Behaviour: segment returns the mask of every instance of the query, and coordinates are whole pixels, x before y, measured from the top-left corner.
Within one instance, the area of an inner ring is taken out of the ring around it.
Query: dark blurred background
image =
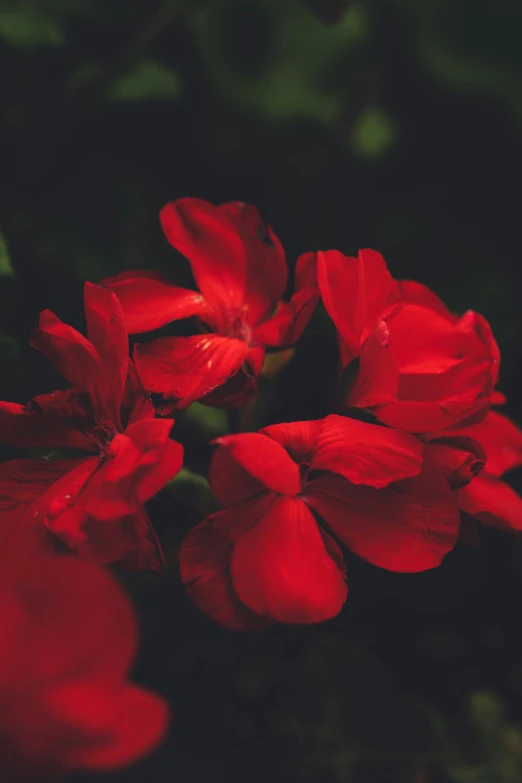
[[[507,413],[522,422],[520,223],[522,164],[522,3],[516,0],[59,0],[0,0],[0,389],[2,398],[20,401],[52,388],[57,378],[26,345],[39,310],[48,307],[76,326],[82,326],[81,284],[130,267],[160,269],[182,284],[190,280],[187,263],[177,258],[162,236],[157,215],[164,202],[190,194],[218,202],[237,199],[256,204],[284,243],[291,266],[304,250],[338,248],[351,255],[365,245],[382,251],[395,277],[413,277],[431,286],[456,310],[477,309],[490,320],[502,351],[501,389],[508,395]],[[192,783],[225,781],[339,783],[510,783],[522,777],[522,639],[519,634],[522,558],[518,540],[486,532],[480,549],[458,547],[437,571],[415,576],[390,575],[348,557],[350,599],[341,617],[316,629],[280,629],[262,636],[227,633],[212,626],[187,603],[173,567],[163,576],[123,577],[140,611],[144,638],[135,677],[164,693],[172,702],[175,717],[171,737],[157,754],[134,769],[102,780]],[[319,312],[278,386],[274,418],[311,418],[322,413],[325,386],[335,373],[335,344]],[[197,409],[183,426],[192,469],[201,469],[199,446],[218,420]],[[167,491],[150,510],[182,533],[194,520]]]

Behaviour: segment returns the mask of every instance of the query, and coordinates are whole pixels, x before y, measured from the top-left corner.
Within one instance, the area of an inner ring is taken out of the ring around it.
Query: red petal
[[[423,445],[415,436],[342,416],[330,415],[323,420],[272,425],[261,431],[282,445],[297,463],[305,464],[312,470],[323,470],[338,473],[355,484],[364,484],[380,488],[392,482],[419,474],[422,463]]]
[[[8,587],[22,604],[24,611],[24,622],[19,634],[11,639],[12,665],[10,683],[13,688],[17,682],[25,689],[31,682],[39,687],[75,679],[80,675],[107,681],[121,681],[128,672],[136,652],[137,630],[133,608],[122,589],[109,573],[71,557],[33,557],[17,559],[16,567],[6,569],[6,563],[2,563],[2,580],[9,580]]]
[[[120,412],[127,376],[129,360],[129,353],[128,336],[124,321],[122,308],[115,294],[105,288],[86,282],[84,289],[84,304],[88,338],[94,346],[100,357],[109,391],[109,396],[107,404],[111,412],[111,421],[115,424],[120,424]]]
[[[95,414],[103,417],[106,411],[107,402],[110,398],[109,386],[105,374],[101,359],[97,351],[90,341],[70,326],[64,323],[49,310],[45,310],[40,315],[39,327],[33,331],[31,341],[32,347],[46,355],[60,373],[71,385],[76,392],[87,394],[93,407]]]
[[[383,257],[375,251],[367,249],[359,251],[358,258],[348,257],[335,250],[318,253],[318,280],[322,298],[327,311],[334,322],[341,337],[346,346],[346,356],[352,358],[358,357],[361,342],[365,335],[372,331],[380,319],[384,318],[401,300],[400,289],[388,271]]]
[[[83,747],[72,748],[66,753],[69,766],[74,769],[105,771],[111,771],[135,762],[156,748],[164,739],[169,723],[169,706],[163,698],[136,685],[128,685],[121,688],[116,697],[117,701],[113,708],[115,713],[109,737],[105,736],[98,742],[85,743]],[[72,703],[77,710],[81,705],[77,701],[83,697],[83,706],[92,710],[96,705],[89,705],[93,700],[93,688],[89,682],[69,689]]]
[[[428,309],[432,310],[450,322],[455,323],[458,321],[458,317],[453,315],[438,296],[426,286],[415,281],[407,280],[403,280],[398,282],[404,300],[408,303],[415,304]]]
[[[260,324],[254,334],[255,341],[267,346],[278,347],[293,346],[299,339],[314,311],[319,298],[319,293],[317,281],[317,262],[315,253],[307,253],[299,257],[296,265],[294,294],[289,302],[281,302],[272,318]]]
[[[342,475],[353,484],[362,484],[378,488],[386,486],[392,482],[416,476],[420,472],[423,461],[423,444],[413,435],[337,415],[331,415],[325,418],[309,463],[311,470],[325,470]]]
[[[164,337],[148,343],[136,345],[134,353],[135,362],[148,393],[161,394],[164,400],[174,400],[180,407],[186,407],[192,402],[201,398],[223,384],[240,369],[248,353],[247,343],[240,340],[209,334],[190,337]]]
[[[214,452],[209,471],[209,480],[213,493],[222,505],[231,506],[267,491],[266,486],[252,475],[238,462],[227,448],[221,447]]]
[[[94,445],[92,439],[81,428],[82,423],[87,427],[87,421],[79,419],[70,421],[60,416],[60,405],[55,406],[59,415],[49,414],[39,408],[39,400],[45,405],[45,399],[52,395],[43,395],[32,402],[36,407],[24,406],[14,403],[0,402],[0,439],[2,443],[22,448],[35,447],[66,448],[92,450]],[[51,394],[65,403],[62,409],[64,413],[72,412],[70,401],[70,392],[57,391]]]
[[[232,582],[240,599],[256,613],[279,622],[303,624],[321,622],[338,614],[347,598],[347,589],[343,573],[327,551],[318,527],[312,515],[303,502],[295,498],[280,498],[252,528],[238,539],[234,548],[231,565]]]
[[[312,481],[304,487],[303,496],[308,504],[322,517],[338,538],[359,556],[373,564],[391,571],[406,572],[418,572],[438,566],[445,554],[453,548],[457,539],[460,517],[455,497],[438,467],[426,460],[421,473],[416,477],[399,482],[379,490],[370,487],[354,486],[340,476],[326,475]]]
[[[457,489],[469,484],[474,477],[483,470],[486,463],[486,454],[480,443],[470,437],[460,436],[439,438],[425,445],[425,456],[437,463],[446,477],[452,489]]]
[[[181,577],[190,598],[201,611],[219,624],[232,629],[264,629],[271,624],[265,619],[255,614],[239,600],[233,587],[230,576],[230,565],[234,540],[252,526],[272,504],[274,500],[273,495],[266,492],[263,496],[210,516],[188,533],[181,547],[179,555]]]
[[[259,212],[256,207],[238,202],[231,202],[218,208],[228,217],[240,236],[244,246],[246,270],[245,304],[248,309],[247,316],[249,324],[253,326],[274,307],[285,291],[288,273],[284,251],[280,241],[269,226],[264,226]]]
[[[124,313],[126,327],[129,334],[137,334],[158,329],[171,322],[197,315],[208,315],[209,307],[200,293],[175,286],[153,273],[137,272],[124,272],[117,276],[103,280],[102,284],[113,290],[120,302]]]
[[[262,429],[261,432],[273,439],[287,450],[293,460],[298,464],[309,463],[312,457],[312,453],[316,445],[320,433],[323,427],[324,420],[307,421],[286,423],[271,425]]]
[[[11,520],[25,519],[29,524],[32,520],[26,516],[28,510],[35,501],[41,498],[52,485],[71,471],[76,466],[83,463],[83,460],[43,460],[17,459],[0,464],[0,511],[2,515],[2,525]]]
[[[376,328],[365,341],[361,349],[359,366],[356,383],[349,392],[346,402],[346,406],[363,407],[371,407],[395,401],[398,392],[399,382],[398,366],[394,355],[389,346],[389,331],[388,324],[382,319]]]
[[[456,430],[456,434],[466,435],[478,441],[484,448],[487,454],[486,473],[495,476],[499,476],[508,471],[522,465],[522,430],[507,417],[495,411],[490,411],[484,421],[461,430]]]
[[[287,272],[282,247],[274,234],[263,226],[258,211],[253,207],[236,202],[217,207],[200,199],[185,198],[167,205],[161,210],[160,217],[164,231],[170,243],[190,261],[198,287],[208,302],[223,315],[221,327],[246,305],[249,325],[254,326],[264,313],[271,309],[284,292]]]
[[[140,478],[136,477],[136,499],[141,503],[148,501],[164,487],[166,483],[174,478],[183,466],[183,446],[169,438],[174,421],[166,419],[157,419],[149,418],[131,425],[125,430],[125,434],[141,452],[142,469]]]
[[[495,477],[482,474],[473,480],[470,485],[458,490],[457,497],[461,507],[465,512],[478,519],[482,524],[503,529],[522,530],[522,498],[509,485]]]
[[[263,484],[265,488],[283,495],[294,496],[299,492],[300,488],[299,468],[289,455],[287,451],[272,439],[261,433],[246,433],[242,434],[224,436],[215,441],[221,448],[225,448],[237,463],[252,476]],[[242,479],[242,470],[237,475],[238,484]],[[230,495],[230,488],[225,491]],[[242,488],[237,487],[240,493]],[[218,477],[214,474],[214,479]]]

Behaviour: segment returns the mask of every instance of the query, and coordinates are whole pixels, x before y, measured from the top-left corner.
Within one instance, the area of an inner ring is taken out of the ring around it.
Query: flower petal
[[[164,400],[174,401],[180,409],[186,407],[192,402],[201,398],[223,384],[240,369],[248,353],[247,342],[217,335],[206,334],[189,337],[170,337],[160,338],[151,342],[135,345],[134,360],[145,387],[149,393],[160,394]]]
[[[73,769],[104,771],[111,771],[135,762],[156,748],[164,739],[169,723],[169,708],[167,703],[162,697],[136,685],[124,685],[113,697],[113,724],[110,729],[100,740],[85,741],[76,747],[68,748],[66,754],[69,767]],[[86,711],[100,713],[101,699],[92,699],[97,695],[90,682],[76,686],[65,686],[62,690],[62,711],[65,707],[67,697],[71,707],[77,710],[82,708]]]
[[[283,495],[294,496],[299,492],[300,486],[299,469],[286,450],[267,435],[260,433],[241,433],[243,434],[223,436],[215,441],[221,449],[226,449],[232,458],[246,471],[268,489]],[[234,494],[230,487],[224,491],[229,495]],[[218,477],[214,470],[213,475],[214,480]],[[235,477],[241,479],[241,471]],[[239,488],[240,493],[244,488]],[[219,498],[219,487],[217,490]]]
[[[183,446],[168,437],[174,423],[172,420],[150,418],[132,424],[125,430],[125,434],[141,452],[141,458],[142,468],[135,484],[137,501],[141,503],[148,501],[164,487],[166,483],[174,478],[183,466]]]
[[[84,289],[84,304],[88,338],[95,348],[101,360],[109,392],[107,404],[111,412],[111,421],[115,424],[120,424],[120,412],[127,376],[129,360],[129,351],[128,336],[124,321],[122,308],[115,294],[106,288],[86,282]]]
[[[465,512],[476,518],[484,525],[504,529],[509,529],[517,531],[522,530],[522,498],[506,483],[493,476],[482,474],[473,480],[471,484],[459,490],[456,494],[461,507]]]
[[[259,521],[237,540],[232,556],[231,569],[232,582],[240,599],[256,613],[278,622],[295,623],[317,623],[328,619],[338,614],[347,598],[347,588],[344,575],[328,552],[313,516],[302,501],[296,498],[279,498]]]
[[[392,571],[415,573],[438,566],[446,553],[456,544],[460,521],[459,511],[454,494],[437,466],[426,459],[421,473],[413,478],[398,482],[379,490],[369,487],[355,486],[339,476],[323,475],[304,486],[303,498],[316,511],[338,538],[360,557],[379,567]]]
[[[231,202],[218,208],[228,217],[243,242],[246,268],[245,298],[244,302],[247,309],[248,322],[252,327],[258,323],[261,318],[271,311],[284,294],[287,281],[288,273],[284,250],[279,240],[270,227],[263,224],[259,211],[256,207],[240,202]]]
[[[484,468],[487,458],[486,452],[478,442],[470,437],[462,436],[446,437],[431,441],[426,444],[424,452],[426,457],[437,463],[446,477],[452,489],[458,489],[470,483]]]
[[[400,280],[399,285],[402,296],[407,303],[415,304],[428,309],[432,310],[450,322],[455,323],[458,321],[458,316],[454,316],[438,296],[426,286],[418,282],[409,280]]]
[[[91,342],[72,327],[64,323],[51,311],[45,310],[40,315],[39,327],[33,331],[30,342],[32,347],[46,355],[58,371],[71,385],[76,392],[87,394],[96,415],[103,417],[106,411],[107,402],[110,397],[110,393],[101,358],[98,352]]]
[[[187,535],[180,549],[179,556],[181,578],[187,589],[187,593],[196,606],[206,615],[220,625],[228,628],[239,629],[263,630],[271,625],[268,621],[253,612],[240,601],[232,585],[230,574],[230,565],[233,549],[233,542],[256,522],[274,502],[274,496],[266,492],[263,496],[212,515],[191,530]]]
[[[455,430],[455,434],[459,435],[468,436],[479,442],[485,450],[487,455],[486,472],[493,476],[500,476],[507,471],[522,466],[522,430],[507,417],[495,411],[490,411],[485,419],[479,423],[463,429]]]
[[[298,464],[309,464],[314,449],[323,426],[324,420],[313,420],[307,421],[285,423],[270,425],[260,431],[274,440],[286,449],[294,461]]]
[[[321,251],[317,254],[318,264],[318,282],[325,308],[334,322],[345,345],[345,356],[352,359],[358,356],[361,342],[374,328],[401,300],[399,287],[388,271],[383,257],[373,249],[360,250],[357,258],[345,256],[337,250]]]
[[[41,498],[49,488],[84,460],[72,460],[16,459],[0,464],[0,512],[2,516],[2,525],[11,520],[22,520],[26,518],[28,523],[33,520],[26,517],[27,512],[34,502]]]
[[[299,257],[296,267],[294,293],[289,303],[281,301],[274,315],[269,319],[260,324],[254,333],[254,340],[264,345],[274,347],[288,347],[296,344],[312,315],[319,299],[319,293],[317,281],[317,267],[316,254],[309,252]]]
[[[171,322],[197,315],[208,315],[209,307],[203,296],[199,292],[177,287],[153,273],[138,271],[130,271],[102,281],[102,285],[111,289],[119,299],[124,314],[126,327],[129,334],[138,334],[158,329]]]
[[[355,384],[348,391],[346,402],[347,407],[372,407],[392,402],[396,399],[399,386],[399,373],[396,359],[389,347],[389,327],[385,320],[381,320],[373,331],[364,342],[361,349],[358,370]],[[348,364],[348,373],[353,365]]]
[[[20,448],[30,448],[41,447],[83,449],[91,451],[94,445],[92,440],[82,426],[87,430],[88,420],[79,418],[70,422],[66,416],[74,411],[71,403],[70,392],[57,391],[37,398],[25,407],[16,403],[0,402],[0,442]],[[56,414],[40,409],[40,400],[45,407],[50,398],[54,398],[56,403],[54,407]]]

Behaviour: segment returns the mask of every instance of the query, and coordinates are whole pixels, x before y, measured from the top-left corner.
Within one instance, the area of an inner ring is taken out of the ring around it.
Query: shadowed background
[[[522,7],[514,0],[421,0],[286,0],[0,0],[0,387],[2,398],[20,401],[55,387],[58,380],[45,361],[26,346],[39,310],[49,307],[75,326],[82,327],[82,284],[130,267],[160,269],[181,284],[190,284],[189,265],[166,244],[156,215],[164,202],[191,194],[217,203],[237,199],[256,204],[284,243],[291,267],[304,250],[337,248],[350,255],[365,246],[382,251],[395,277],[412,277],[430,285],[455,311],[478,310],[491,322],[502,351],[501,388],[510,398],[506,411],[522,422],[521,332],[519,230],[522,163]],[[187,603],[173,567],[163,576],[124,577],[142,617],[143,641],[135,676],[171,698],[175,719],[167,744],[144,764],[106,780],[195,782],[236,780],[326,783],[435,783],[447,781],[498,783],[522,780],[522,659],[518,630],[522,559],[518,542],[488,532],[480,550],[458,547],[437,571],[414,576],[388,575],[348,555],[350,599],[341,617],[317,629],[279,629],[267,635],[232,634],[213,627]],[[337,352],[326,320],[319,310],[278,385],[272,420],[312,418],[324,413]],[[220,426],[219,417],[198,406],[180,426],[192,470],[204,470],[209,453],[203,442]],[[176,544],[197,517],[190,502],[167,490],[151,504],[151,515]]]

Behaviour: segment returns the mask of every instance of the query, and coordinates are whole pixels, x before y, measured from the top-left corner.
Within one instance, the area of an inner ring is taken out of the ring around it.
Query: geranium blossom
[[[346,407],[362,407],[370,409],[382,423],[412,432],[423,433],[450,428],[472,417],[477,420],[486,415],[498,374],[500,355],[489,326],[483,317],[469,310],[461,318],[450,313],[438,297],[423,285],[409,281],[398,282],[392,278],[381,255],[374,250],[361,250],[357,258],[348,257],[335,250],[318,253],[318,278],[322,299],[338,331],[345,385],[343,402]]]
[[[27,406],[6,402],[0,403],[0,442],[22,447],[28,446],[80,450],[80,456],[70,459],[15,459],[0,465],[0,509],[4,518],[28,520],[37,528],[47,530],[84,558],[104,563],[120,562],[123,566],[136,570],[162,568],[162,553],[144,506],[182,467],[182,445],[168,439],[173,421],[157,419],[128,354],[128,339],[119,302],[112,291],[86,282],[84,295],[87,327],[87,338],[48,311],[41,313],[39,327],[32,336],[32,346],[46,355],[71,385],[71,389],[37,396]]]
[[[334,415],[322,420],[274,425],[258,432],[220,437],[210,470],[210,482],[216,497],[226,507],[195,527],[185,539],[180,552],[181,575],[190,596],[199,608],[219,623],[232,628],[263,627],[270,622],[315,623],[338,614],[347,596],[343,558],[336,539],[376,566],[399,572],[416,572],[435,567],[455,544],[459,527],[459,513],[456,499],[442,470],[433,461],[423,458],[423,445],[414,435]]]
[[[69,556],[55,556],[36,551],[31,541],[6,534],[2,527],[0,554],[0,758],[2,782],[11,783],[36,776],[40,779],[78,770],[109,771],[135,761],[153,749],[162,740],[168,724],[169,710],[163,698],[127,681],[137,646],[137,626],[132,606],[118,584],[101,568]]]
[[[215,206],[201,199],[185,198],[166,205],[159,216],[169,243],[189,260],[199,292],[177,287],[156,274],[148,272],[126,272],[103,282],[119,296],[129,334],[135,334],[152,331],[173,321],[196,316],[197,334],[187,337],[161,337],[135,346],[134,358],[147,391],[161,396],[166,410],[173,407],[182,408],[201,398],[210,404],[231,408],[244,403],[253,392],[264,361],[266,348],[283,349],[295,343],[306,325],[318,300],[314,255],[310,253],[301,256],[297,263],[295,278],[295,292],[289,302],[283,300],[288,274],[284,251],[276,235],[262,223],[258,210],[253,206],[237,202]]]

